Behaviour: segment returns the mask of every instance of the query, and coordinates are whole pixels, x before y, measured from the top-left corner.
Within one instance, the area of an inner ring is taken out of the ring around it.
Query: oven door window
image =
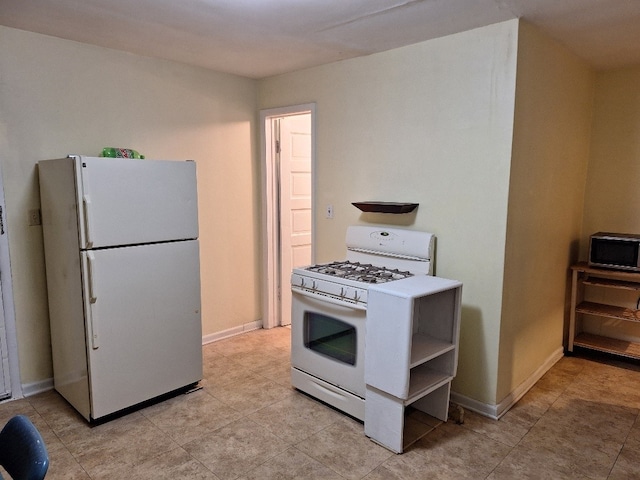
[[[304,319],[304,341],[305,347],[315,352],[346,364],[355,365],[357,353],[357,334],[355,326],[350,325],[340,320],[317,313],[311,312],[305,312]]]

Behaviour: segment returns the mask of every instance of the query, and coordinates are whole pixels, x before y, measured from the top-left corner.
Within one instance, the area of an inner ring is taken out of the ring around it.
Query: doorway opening
[[[291,305],[290,275],[293,268],[314,263],[314,194],[315,134],[315,103],[260,111],[263,176],[263,224],[264,260],[263,328],[290,325]]]

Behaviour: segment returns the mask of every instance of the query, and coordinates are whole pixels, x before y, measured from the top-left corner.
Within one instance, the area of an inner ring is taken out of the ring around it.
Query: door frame
[[[23,393],[20,374],[16,324],[15,317],[15,309],[12,282],[12,277],[8,236],[8,218],[5,200],[2,171],[1,165],[0,168],[0,204],[2,207],[2,220],[4,227],[4,234],[0,234],[0,280],[2,300],[0,308],[3,308],[9,369],[10,388],[11,392],[8,398],[15,399],[23,398]]]
[[[280,325],[280,299],[278,290],[280,257],[279,252],[279,241],[280,215],[277,198],[278,193],[278,174],[275,163],[275,146],[272,141],[271,119],[280,117],[304,114],[311,114],[311,154],[312,188],[311,200],[312,210],[312,259],[315,259],[315,170],[316,148],[316,103],[310,103],[277,108],[260,110],[260,133],[262,180],[262,228],[263,250],[263,279],[262,306],[263,316],[262,320],[263,328],[269,329]]]

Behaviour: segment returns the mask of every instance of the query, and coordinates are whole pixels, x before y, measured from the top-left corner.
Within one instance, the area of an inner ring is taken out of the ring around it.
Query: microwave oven
[[[602,232],[594,233],[590,238],[588,266],[634,271],[640,272],[640,234],[625,234]]]

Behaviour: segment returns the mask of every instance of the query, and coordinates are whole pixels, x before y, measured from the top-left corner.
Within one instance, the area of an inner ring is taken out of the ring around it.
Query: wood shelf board
[[[605,278],[595,277],[588,277],[587,279],[583,280],[583,284],[592,286],[605,287],[638,291],[640,290],[640,283],[632,282],[628,281]]]
[[[621,270],[610,269],[591,267],[585,262],[581,262],[571,266],[571,269],[591,275],[610,278],[615,278],[621,280],[626,280],[632,282],[640,282],[640,273]]]
[[[627,321],[640,322],[640,310],[591,302],[582,302],[577,305],[575,310],[579,313],[588,314]]]
[[[389,202],[373,201],[365,201],[363,202],[353,202],[352,204],[362,211],[364,212],[385,213],[400,214],[409,213],[416,209],[420,204],[416,203]]]
[[[628,341],[610,338],[586,333],[582,333],[574,339],[574,346],[585,348],[636,359],[640,359],[640,344]]]

